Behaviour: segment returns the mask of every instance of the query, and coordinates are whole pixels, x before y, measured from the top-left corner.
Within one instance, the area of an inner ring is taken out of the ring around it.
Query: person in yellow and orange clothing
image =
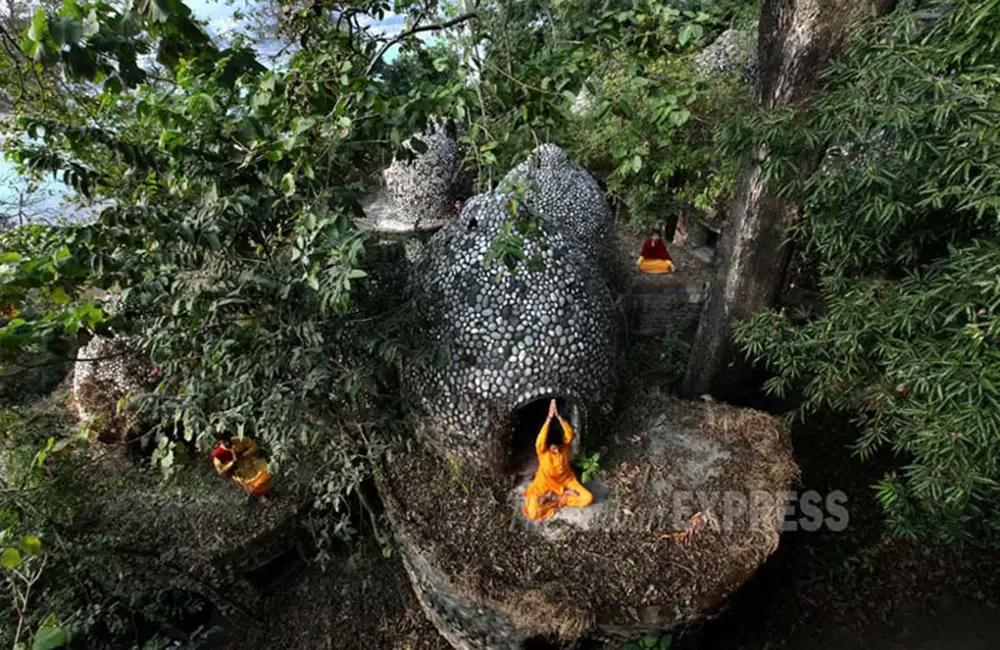
[[[640,256],[637,263],[640,272],[652,274],[666,274],[670,273],[674,270],[674,266],[668,250],[660,235],[657,231],[653,231],[649,239],[643,244]]]
[[[535,446],[539,464],[539,468],[525,493],[526,501],[523,512],[530,519],[538,521],[548,519],[564,506],[583,507],[590,505],[593,501],[593,496],[577,479],[570,465],[571,444],[574,432],[568,422],[558,413],[556,401],[551,400],[548,416],[538,435]],[[550,437],[550,425],[553,419],[558,419],[561,430]]]
[[[215,470],[222,476],[228,476],[249,494],[260,498],[262,502],[268,503],[267,495],[270,491],[272,476],[265,461],[257,456],[258,448],[255,442],[248,438],[239,438],[233,439],[231,435],[227,435],[217,445],[211,453]]]
[[[0,316],[7,319],[12,319],[16,317],[20,312],[14,305],[7,303],[0,303]]]

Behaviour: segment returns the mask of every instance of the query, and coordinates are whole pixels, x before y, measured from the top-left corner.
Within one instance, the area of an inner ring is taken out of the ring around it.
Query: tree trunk
[[[786,241],[787,234],[799,217],[800,207],[778,199],[762,181],[762,164],[768,157],[767,150],[757,150],[747,157],[741,168],[736,194],[721,239],[709,296],[703,311],[681,390],[687,396],[710,394],[724,398],[734,394],[747,373],[746,363],[731,339],[733,326],[742,319],[775,305],[792,250]],[[762,109],[771,110],[790,103],[797,104],[806,100],[815,89],[819,72],[826,60],[836,52],[852,22],[866,13],[886,14],[895,7],[895,0],[763,0],[759,26],[757,100]]]

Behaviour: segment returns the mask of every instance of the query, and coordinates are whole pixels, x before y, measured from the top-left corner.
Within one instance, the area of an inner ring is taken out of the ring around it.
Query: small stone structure
[[[135,338],[121,335],[110,337],[95,335],[86,345],[79,349],[73,370],[72,387],[72,405],[79,419],[94,424],[100,441],[111,443],[122,442],[139,428],[139,416],[130,409],[118,410],[121,400],[154,390],[157,380],[152,363]]]
[[[697,258],[706,264],[711,263],[718,247],[721,234],[728,217],[728,206],[721,206],[720,209],[709,210],[701,214],[692,213],[679,215],[672,242],[676,246],[681,246],[687,249]]]
[[[546,196],[572,183],[551,170],[540,176],[530,204],[504,192],[476,196],[466,204],[460,218],[446,225],[431,240],[415,268],[415,287],[425,299],[434,324],[433,339],[447,346],[449,359],[445,368],[416,368],[410,381],[427,411],[418,428],[441,455],[474,465],[496,465],[512,453],[512,446],[525,443],[510,438],[514,412],[538,399],[564,398],[578,426],[586,417],[597,417],[609,411],[620,354],[621,318],[597,260],[583,249],[605,227],[588,224],[587,218],[604,216],[606,209],[581,206],[579,212],[556,209]],[[512,220],[511,210],[517,211],[519,219],[536,220],[540,232],[524,236],[523,257],[510,271],[501,261],[488,262],[491,246]],[[579,169],[563,168],[574,179]],[[535,214],[532,204],[546,210]],[[604,204],[603,195],[591,198]]]
[[[383,173],[386,191],[382,199],[386,204],[380,211],[377,224],[381,229],[404,231],[439,226],[454,216],[454,200],[465,196],[468,191],[469,179],[462,169],[462,159],[460,142],[448,135],[443,121],[434,122],[426,133],[415,137],[426,145],[426,151],[419,153],[411,144],[409,148],[416,154],[411,161],[395,160]]]
[[[715,41],[706,47],[693,58],[693,67],[703,74],[713,76],[722,76],[739,72],[744,82],[751,83],[757,78],[757,35],[758,27],[756,23],[744,29],[731,28],[722,33]]]

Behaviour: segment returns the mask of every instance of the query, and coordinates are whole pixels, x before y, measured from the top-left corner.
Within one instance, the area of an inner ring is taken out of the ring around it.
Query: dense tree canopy
[[[863,430],[857,449],[864,457],[884,447],[892,450],[902,462],[877,488],[894,532],[938,535],[948,539],[997,540],[1000,425],[997,320],[998,297],[997,212],[1000,183],[994,145],[999,79],[996,63],[998,3],[958,3],[940,20],[928,26],[907,13],[861,27],[846,54],[825,75],[826,90],[809,110],[746,123],[740,136],[768,143],[778,153],[771,172],[784,178],[785,193],[804,202],[806,213],[795,237],[819,262],[824,311],[806,316],[792,311],[759,314],[739,332],[745,348],[777,373],[770,387],[782,393],[802,391],[807,408],[830,407],[855,414]],[[802,150],[828,156],[817,172],[803,177],[793,163]]]
[[[0,354],[7,435],[0,489],[0,562],[17,587],[0,604],[16,612],[17,628],[0,634],[8,645],[70,631],[94,647],[165,647],[162,608],[101,572],[115,540],[85,536],[75,484],[86,469],[49,480],[46,459],[87,445],[84,435],[61,422],[40,430],[26,402],[53,390],[77,344],[96,334],[137,336],[158,368],[160,385],[134,403],[161,423],[153,461],[170,477],[192,449],[226,432],[251,434],[270,450],[276,473],[291,475],[307,466],[313,530],[324,554],[332,537],[347,535],[373,458],[405,441],[407,404],[398,382],[400,365],[438,356],[421,334],[421,313],[406,298],[402,247],[361,230],[359,201],[394,156],[409,156],[432,117],[461,123],[468,167],[484,190],[541,141],[557,141],[600,176],[637,228],[667,225],[682,211],[724,210],[733,199],[738,169],[749,151],[769,151],[761,172],[785,200],[804,207],[791,242],[819,268],[821,309],[764,311],[736,328],[741,349],[772,372],[769,389],[800,398],[805,408],[848,412],[861,426],[858,454],[893,451],[897,466],[876,489],[893,533],[984,543],[997,540],[1000,426],[998,172],[996,142],[1000,0],[948,3],[941,20],[917,19],[906,5],[890,18],[854,25],[843,55],[823,73],[811,102],[758,112],[751,84],[737,74],[712,76],[691,66],[693,57],[730,26],[753,30],[760,3],[747,0],[462,2],[360,0],[335,3],[272,4],[258,28],[281,40],[282,58],[260,57],[248,38],[212,39],[180,0],[121,3],[70,0],[31,11],[12,0],[0,28],[0,105],[4,112],[2,147],[27,179],[56,178],[91,218],[69,225],[32,224],[0,232]],[[370,23],[392,11],[406,16],[402,33],[382,36]],[[101,291],[120,292],[131,308],[112,312],[99,296]]]

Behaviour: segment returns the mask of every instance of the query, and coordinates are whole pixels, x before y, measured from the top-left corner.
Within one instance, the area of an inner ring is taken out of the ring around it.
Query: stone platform
[[[695,251],[676,245],[668,245],[675,267],[675,272],[664,275],[641,274],[636,268],[636,260],[643,240],[619,228],[614,246],[619,265],[618,276],[623,278],[625,305],[629,316],[630,334],[642,337],[662,337],[668,334],[685,341],[693,340],[704,302],[707,298],[712,269],[712,265]]]
[[[606,439],[601,451],[601,472],[588,486],[596,495],[595,504],[585,509],[565,509],[547,522],[530,522],[519,512],[524,499],[514,479],[500,486],[489,475],[458,474],[429,452],[402,455],[377,473],[380,490],[400,543],[405,566],[425,613],[452,646],[461,650],[517,650],[532,638],[568,646],[585,635],[619,639],[669,629],[707,615],[743,583],[776,548],[783,518],[782,498],[796,474],[786,424],[767,414],[710,403],[685,401],[649,393],[636,401]]]

